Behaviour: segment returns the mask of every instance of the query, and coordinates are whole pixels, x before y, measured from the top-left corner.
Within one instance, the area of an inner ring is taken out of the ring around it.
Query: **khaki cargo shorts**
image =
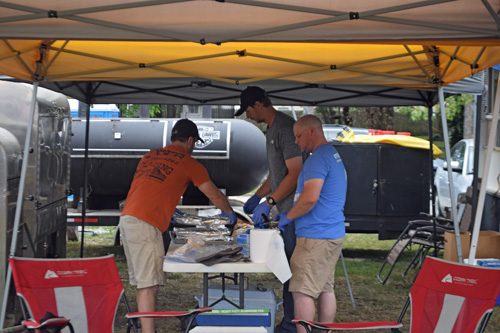
[[[289,292],[300,292],[316,299],[322,293],[333,293],[334,289],[334,280],[335,266],[340,255],[342,247],[344,241],[344,237],[337,239],[322,239],[298,238],[290,263],[292,274],[289,286]]]
[[[126,215],[120,217],[119,227],[128,267],[129,280],[131,285],[136,285],[138,289],[165,284],[165,274],[163,271],[163,260],[161,257],[165,255],[163,240],[161,231],[157,228],[135,217]]]

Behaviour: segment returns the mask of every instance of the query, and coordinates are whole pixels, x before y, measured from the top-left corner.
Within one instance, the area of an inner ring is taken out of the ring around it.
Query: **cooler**
[[[277,307],[276,296],[272,287],[262,287],[250,286],[245,292],[244,304],[246,309],[269,309],[270,317],[270,322],[267,318],[265,326],[268,333],[274,333],[275,318]],[[209,314],[201,314],[196,317],[197,324],[201,326],[236,326],[234,320],[238,314]],[[209,305],[218,300],[222,297],[222,292],[220,283],[209,286],[208,293],[208,303]],[[239,303],[239,285],[226,285],[224,294],[226,298],[237,304]],[[221,301],[211,307],[214,309],[238,309],[234,306],[226,301]],[[255,317],[253,322],[262,324],[264,319]],[[203,297],[196,297],[201,308],[203,305]],[[237,323],[245,324],[244,320],[238,320]]]
[[[500,268],[500,259],[476,259],[476,261],[477,265],[485,267],[493,267]],[[500,293],[498,296],[497,302],[494,304],[499,305],[500,305]]]

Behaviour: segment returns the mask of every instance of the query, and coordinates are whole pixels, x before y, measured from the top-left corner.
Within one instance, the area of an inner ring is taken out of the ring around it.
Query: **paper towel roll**
[[[268,252],[270,243],[273,235],[277,234],[277,230],[263,229],[251,229],[250,232],[250,258],[252,262],[257,263],[265,263],[268,258]]]
[[[272,235],[268,250],[268,254],[266,264],[268,268],[272,271],[279,280],[283,283],[290,279],[292,275],[290,268],[284,249],[284,242],[280,234],[276,232],[276,233]]]
[[[261,229],[252,229],[250,232],[250,257],[253,262],[258,263],[265,263],[266,265],[282,283],[286,282],[292,276],[285,252],[283,239],[277,230]]]

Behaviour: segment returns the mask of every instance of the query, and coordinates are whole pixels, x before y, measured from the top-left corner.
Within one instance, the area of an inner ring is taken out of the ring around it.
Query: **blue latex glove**
[[[278,221],[279,221],[278,226],[278,228],[282,231],[284,231],[285,227],[294,221],[287,218],[287,213],[289,212],[283,212],[278,214],[277,214],[274,219]]]
[[[174,212],[174,214],[176,213],[182,215],[184,215],[184,213],[178,209],[176,208]],[[172,215],[172,217],[170,223],[173,224],[177,223],[174,219]]]
[[[223,211],[222,210],[221,215],[224,216],[229,217],[230,221],[230,224],[233,225],[236,223],[237,219],[236,213],[234,211],[230,214],[227,213]]]
[[[243,209],[246,214],[250,214],[254,212],[255,209],[259,203],[261,199],[261,198],[258,194],[254,194],[253,196],[248,199],[245,203],[243,207]]]
[[[268,216],[271,209],[271,206],[270,206],[265,202],[260,203],[255,209],[253,214],[252,219],[253,222],[255,227],[259,227],[261,223],[265,222],[265,217],[263,216]]]

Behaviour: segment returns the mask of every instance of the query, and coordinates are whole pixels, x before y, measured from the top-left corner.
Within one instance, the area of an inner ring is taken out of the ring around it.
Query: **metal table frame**
[[[244,273],[273,273],[264,263],[243,262],[245,261],[230,263],[221,263],[210,266],[198,263],[185,263],[173,261],[165,259],[163,266],[163,271],[167,272],[188,273],[203,273],[203,306],[208,306],[208,283],[210,279],[218,278],[222,278],[222,297],[209,305],[212,306],[222,301],[226,301],[236,307],[242,309],[244,308]],[[235,284],[239,284],[239,305],[226,298],[225,293],[225,279],[233,280]],[[225,275],[229,273],[233,273],[235,277],[229,277]],[[174,250],[171,245],[169,249],[169,253]],[[212,273],[216,275],[209,276]]]

